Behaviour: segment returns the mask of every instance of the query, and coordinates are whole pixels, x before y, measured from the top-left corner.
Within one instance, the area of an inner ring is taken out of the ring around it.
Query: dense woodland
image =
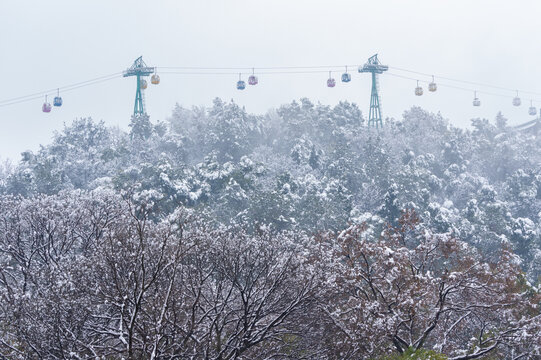
[[[369,128],[358,106],[344,101],[333,107],[300,99],[263,115],[250,114],[236,104],[216,99],[211,108],[175,108],[166,122],[151,122],[148,117],[132,118],[129,133],[90,119],[76,119],[37,152],[25,152],[18,163],[0,167],[0,359],[78,359],[89,358],[172,359],[454,359],[539,359],[541,355],[541,136],[512,129],[501,112],[495,119],[473,119],[469,131],[454,126],[443,117],[415,107],[405,112],[401,120],[387,119],[382,130]]]

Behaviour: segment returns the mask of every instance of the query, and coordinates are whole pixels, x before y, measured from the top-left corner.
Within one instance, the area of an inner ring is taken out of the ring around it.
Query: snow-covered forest
[[[25,152],[18,163],[0,167],[0,358],[19,359],[131,358],[143,359],[397,359],[413,352],[420,359],[535,359],[541,357],[541,223],[541,136],[509,127],[501,112],[493,119],[473,119],[471,131],[456,127],[448,120],[415,107],[405,112],[402,119],[387,119],[382,129],[369,128],[358,106],[344,101],[333,107],[301,99],[259,116],[250,114],[234,103],[216,99],[211,107],[187,109],[177,106],[165,122],[152,122],[145,116],[133,118],[128,133],[91,119],[76,119],[37,152]]]

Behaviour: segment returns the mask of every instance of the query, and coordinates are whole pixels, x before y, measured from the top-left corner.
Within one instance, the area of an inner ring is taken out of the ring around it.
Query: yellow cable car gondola
[[[160,82],[160,77],[156,72],[157,72],[157,68],[155,68],[155,72],[152,76],[151,79],[151,83],[155,85],[159,84]]]
[[[428,86],[428,90],[431,92],[435,92],[437,89],[437,85],[434,80],[434,76],[432,76],[432,82],[430,82]]]
[[[423,90],[421,86],[419,86],[419,82],[417,79],[417,87],[415,89],[415,95],[418,96],[422,96],[423,94]]]

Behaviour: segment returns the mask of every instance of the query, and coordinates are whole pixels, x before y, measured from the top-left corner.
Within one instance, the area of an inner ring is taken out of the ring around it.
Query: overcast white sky
[[[88,1],[58,0],[40,1],[0,0],[0,67],[3,71],[0,101],[78,82],[124,70],[141,54],[149,66],[261,67],[360,64],[376,52],[384,64],[428,73],[541,93],[541,49],[539,42],[541,31],[541,1],[461,0],[450,1],[422,0],[411,1],[399,0],[356,1],[336,0],[256,0],[140,1],[98,0]],[[239,92],[234,88],[238,75],[205,76],[162,74],[160,86],[150,86],[146,93],[147,110],[153,121],[166,119],[177,102],[183,106],[210,105],[213,98],[233,99],[251,112],[264,113],[269,109],[302,97],[330,105],[345,100],[357,102],[365,114],[369,104],[370,75],[353,73],[353,82],[330,89],[325,86],[328,74],[260,75],[260,85]],[[133,110],[135,79],[120,77],[114,80],[64,93],[64,106],[47,114],[41,112],[42,99],[0,108],[0,157],[18,159],[21,151],[39,149],[39,144],[48,144],[54,132],[77,117],[89,117],[126,128]],[[384,75],[380,80],[384,115],[399,118],[405,110],[416,104],[432,112],[439,111],[455,125],[467,127],[473,117],[493,118],[499,109],[515,124],[531,120],[526,111],[532,95],[522,94],[523,106],[516,108],[511,105],[512,93],[494,89],[488,91],[509,94],[509,98],[481,95],[482,107],[474,108],[471,104],[473,93],[442,87],[435,93],[420,97],[413,96],[415,82]],[[537,95],[536,107],[541,107],[541,95]]]

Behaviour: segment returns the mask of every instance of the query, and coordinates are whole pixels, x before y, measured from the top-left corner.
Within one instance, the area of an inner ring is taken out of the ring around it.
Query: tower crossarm
[[[144,62],[142,59],[142,56],[141,56],[135,60],[132,66],[125,71],[124,70],[123,77],[136,76],[148,76],[155,72],[155,68],[153,67],[148,67]]]
[[[382,74],[383,72],[388,70],[389,67],[386,65],[382,65],[377,57],[377,53],[368,59],[368,60],[363,66],[359,68],[359,72],[361,73],[365,73],[369,72],[378,74]]]

